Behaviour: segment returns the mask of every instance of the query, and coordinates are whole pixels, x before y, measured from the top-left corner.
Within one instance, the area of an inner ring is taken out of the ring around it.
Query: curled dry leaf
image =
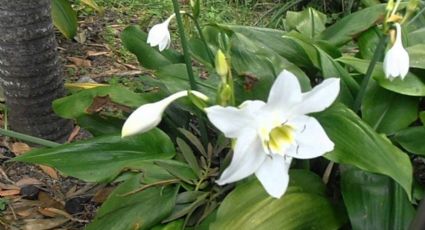
[[[68,60],[74,64],[79,67],[91,67],[92,65],[90,60],[82,59],[83,58],[71,57],[67,57]]]
[[[25,143],[20,142],[16,142],[11,145],[11,151],[17,155],[17,156],[25,154],[25,153],[30,151],[31,149],[31,147]]]
[[[40,169],[45,173],[52,178],[56,180],[59,180],[59,176],[56,170],[48,166],[43,165],[39,165]]]

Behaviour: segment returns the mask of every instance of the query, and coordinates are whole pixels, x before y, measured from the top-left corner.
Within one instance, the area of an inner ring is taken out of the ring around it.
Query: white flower
[[[402,35],[400,24],[395,23],[396,29],[396,38],[392,48],[388,50],[385,56],[383,65],[385,74],[388,79],[392,81],[395,78],[399,77],[403,80],[407,74],[409,70],[409,56],[407,52],[403,47],[401,33]]]
[[[163,22],[159,24],[154,25],[151,29],[148,34],[147,43],[152,47],[158,46],[159,47],[159,51],[162,51],[170,46],[171,40],[170,31],[169,33],[168,27],[171,20],[176,15],[172,14],[168,19]]]
[[[229,138],[236,138],[236,143],[231,163],[224,171],[217,183],[221,185],[231,183],[247,177],[254,173],[268,193],[275,198],[280,198],[286,190],[289,179],[288,172],[292,158],[306,159],[318,157],[334,149],[334,145],[316,119],[305,114],[321,111],[330,106],[339,94],[339,79],[331,78],[324,81],[309,92],[302,93],[298,80],[292,73],[284,70],[278,76],[271,89],[267,103],[257,100],[244,102],[239,108],[231,107],[213,106],[206,109],[207,115],[211,122]]]
[[[127,119],[124,124],[122,128],[121,135],[123,137],[134,135],[134,134],[146,132],[157,126],[161,121],[163,113],[168,106],[174,101],[182,97],[188,96],[189,91],[180,91],[165,98],[157,102],[145,104],[141,106],[132,113]],[[196,91],[190,91],[190,93],[203,100],[208,100],[208,97],[201,93]]]

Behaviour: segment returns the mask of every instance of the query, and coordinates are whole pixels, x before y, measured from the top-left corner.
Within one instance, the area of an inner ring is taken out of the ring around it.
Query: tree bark
[[[56,141],[65,139],[72,127],[72,122],[60,118],[54,114],[51,105],[53,100],[65,95],[61,65],[58,58],[57,46],[50,13],[50,0],[0,0],[0,81],[5,93],[6,104],[9,110],[9,121],[11,129],[34,136]]]

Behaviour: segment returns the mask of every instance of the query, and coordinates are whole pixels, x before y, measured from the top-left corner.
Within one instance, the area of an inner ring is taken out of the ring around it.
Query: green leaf
[[[419,116],[422,123],[423,124],[425,125],[425,111],[421,111],[423,112],[420,112]]]
[[[51,9],[53,23],[64,36],[69,39],[73,38],[76,34],[78,25],[77,22],[77,17],[76,13],[72,8],[70,2],[67,0],[52,0],[52,4]]]
[[[152,230],[182,230],[184,226],[184,220],[177,220],[172,222],[171,222],[167,224],[159,225],[152,228]]]
[[[310,38],[314,38],[318,34],[325,30],[325,26],[327,18],[325,14],[314,9],[309,7],[304,10],[300,12],[288,11],[286,17],[286,25],[291,29],[295,29],[305,36]]]
[[[373,27],[360,34],[357,40],[357,44],[359,47],[360,54],[363,59],[366,59],[370,60],[372,59],[377,46],[379,42],[379,35],[380,31],[377,27]]]
[[[417,68],[425,69],[425,61],[423,57],[425,56],[425,44],[419,44],[417,45],[411,46],[406,48],[407,51],[409,55],[410,61],[410,67]]]
[[[158,129],[155,129],[146,133],[127,138],[122,138],[118,135],[97,137],[89,140],[62,145],[55,148],[37,149],[14,159],[16,161],[48,165],[53,167],[65,174],[71,176],[90,182],[107,182],[112,180],[125,169],[142,169],[153,164],[153,160],[164,159],[169,159],[173,157],[175,153],[173,144],[167,135]]]
[[[245,183],[239,184],[224,200],[218,210],[216,219],[210,226],[210,230],[221,229],[231,230],[234,229],[242,229],[246,230],[253,229],[315,229],[339,229],[345,219],[337,215],[336,211],[329,200],[325,197],[314,192],[310,194],[310,189],[306,188],[302,191],[293,188],[294,184],[290,185],[285,195],[280,199],[273,198],[268,195],[258,180],[254,179]],[[290,172],[291,181],[294,175],[300,172]]]
[[[103,117],[96,115],[82,115],[77,118],[77,124],[81,127],[88,131],[95,136],[100,136],[104,135],[117,134],[121,133],[121,129],[123,125],[124,121],[121,119],[116,118],[112,117]]]
[[[176,177],[187,183],[192,184],[198,179],[197,175],[194,173],[190,166],[182,162],[173,160],[157,160],[159,161],[155,161],[155,164],[163,168]]]
[[[168,49],[161,52],[156,47],[152,47],[147,44],[147,34],[141,30],[138,26],[128,26],[122,33],[121,38],[124,46],[132,53],[136,55],[139,62],[143,67],[150,69],[156,70],[162,67],[172,64],[179,63],[183,62],[181,55]]]
[[[421,28],[417,30],[411,31],[408,35],[408,47],[420,44],[424,44],[425,42],[425,28],[423,28],[423,22],[421,22]]]
[[[365,171],[383,174],[388,176],[395,180],[404,188],[410,199],[411,197],[412,175],[413,169],[409,157],[403,152],[392,144],[389,140],[375,132],[371,127],[364,122],[353,112],[344,106],[339,104],[317,115],[318,120],[320,121],[330,139],[334,142],[335,146],[333,151],[325,155],[326,158],[335,162],[353,165]]]
[[[387,134],[391,134],[408,126],[417,119],[419,98],[397,94],[382,88],[374,82],[371,81],[366,92],[364,101],[361,108],[363,120],[365,120],[375,131]]]
[[[175,200],[179,186],[154,187],[129,195],[125,195],[138,189],[142,186],[140,183],[143,175],[138,175],[131,178],[116,188],[99,210],[96,217],[93,222],[86,227],[86,230],[91,230],[108,229],[121,230],[136,229],[140,230],[145,229],[149,229],[159,223],[170,214],[175,204]]]
[[[223,28],[232,31],[236,33],[242,34],[253,42],[267,47],[286,59],[300,67],[308,67],[312,65],[308,57],[310,55],[314,55],[314,52],[310,54],[293,42],[292,40],[286,39],[283,37],[286,33],[284,31],[266,28],[254,27],[243,26],[235,25],[227,25],[219,24],[219,28]],[[206,32],[217,28],[215,27],[210,26],[205,28]]]
[[[184,158],[189,165],[192,169],[195,174],[199,177],[201,173],[201,169],[200,168],[196,157],[189,145],[181,139],[179,138],[177,138],[176,142]]]
[[[401,187],[388,177],[365,172],[354,167],[342,167],[341,172],[341,183],[343,199],[349,215],[351,226],[353,230],[373,229],[382,229],[393,230],[408,229],[409,225],[415,214],[415,210],[408,200],[408,198]]]
[[[53,109],[55,113],[64,118],[73,119],[89,114],[89,108],[97,97],[101,97],[109,100],[113,102],[118,104],[135,108],[143,104],[151,102],[156,100],[161,97],[161,93],[149,93],[139,94],[135,93],[124,87],[116,86],[106,86],[104,87],[98,87],[90,89],[82,90],[70,96],[58,99],[53,102]]]
[[[401,78],[397,78],[391,81],[386,78],[383,70],[382,63],[377,63],[373,72],[372,76],[378,83],[382,87],[391,91],[405,95],[414,96],[425,96],[425,79],[418,76],[412,73],[408,73],[404,80],[401,80]],[[358,72],[362,74],[366,74],[367,69],[369,65],[370,61],[347,56],[337,59],[337,60],[348,65],[352,67]]]
[[[402,130],[398,132],[394,135],[394,138],[402,147],[410,152],[423,156],[425,156],[425,142],[424,144],[425,136],[425,126],[421,126],[417,127],[412,127]]]
[[[376,25],[377,21],[383,17],[385,13],[385,8],[386,4],[381,4],[369,7],[351,14],[337,21],[336,23],[329,27],[320,34],[319,39],[325,40],[330,43],[336,46],[340,46],[350,41],[354,38],[358,36],[363,32]]]
[[[303,71],[270,48],[264,47],[252,41],[251,38],[239,33],[235,33],[231,38],[231,60],[232,66],[238,75],[241,76],[240,80],[246,82],[248,77],[245,75],[248,75],[255,80],[253,87],[249,88],[243,86],[243,83],[239,83],[240,89],[238,98],[241,102],[247,99],[266,99],[270,88],[278,74],[284,69],[292,72],[298,78],[303,90],[307,90],[311,88],[309,79]]]
[[[172,64],[158,69],[156,75],[167,88],[171,93],[180,92],[178,91],[186,90],[190,89],[189,76],[188,78],[187,70],[185,64]],[[217,88],[219,84],[219,80],[218,76],[213,75],[208,77],[208,79],[203,79],[196,76],[200,76],[197,68],[194,68],[195,74],[195,80],[196,84],[198,88],[197,90],[205,94],[211,98],[215,98]]]

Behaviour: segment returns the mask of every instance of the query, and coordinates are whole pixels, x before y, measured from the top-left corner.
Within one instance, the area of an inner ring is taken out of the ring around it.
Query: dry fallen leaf
[[[97,52],[99,51],[87,51],[86,55],[89,56],[93,56],[91,57],[96,56],[102,56],[100,55],[110,56],[110,52],[103,51]]]
[[[46,230],[61,226],[69,220],[67,218],[59,217],[58,218],[42,219],[28,219],[23,221],[26,223],[23,227],[22,225],[22,228],[24,230]]]
[[[64,209],[64,204],[63,204],[56,200],[51,197],[48,193],[44,192],[40,192],[38,196],[38,200],[40,201],[40,207],[47,208],[53,208],[60,209]]]
[[[43,210],[47,212],[49,212],[53,214],[55,214],[55,216],[58,216],[59,215],[69,219],[70,219],[74,218],[68,213],[66,211],[54,208],[44,208]]]
[[[84,59],[75,57],[68,57],[66,58],[77,66],[84,67],[91,67],[92,65],[91,66],[91,61],[89,60]]]
[[[52,178],[56,180],[60,179],[59,178],[59,176],[56,170],[48,166],[42,165],[38,165],[44,173],[45,173]]]
[[[115,188],[113,187],[106,187],[102,189],[96,192],[96,193],[92,199],[94,202],[98,203],[102,203],[107,199],[110,194]]]
[[[25,176],[25,177],[21,179],[17,182],[16,181],[16,186],[23,187],[27,185],[39,185],[43,184],[42,182],[37,179],[28,177]]]
[[[17,155],[22,155],[31,150],[31,147],[25,143],[20,142],[16,142],[11,145],[11,151]]]
[[[37,208],[33,207],[29,208],[26,208],[22,210],[15,210],[15,212],[18,216],[23,217],[25,218],[35,214],[34,213],[36,212]]]
[[[20,194],[20,189],[14,189],[12,190],[1,190],[0,192],[0,196],[4,197],[7,196],[14,196]]]

